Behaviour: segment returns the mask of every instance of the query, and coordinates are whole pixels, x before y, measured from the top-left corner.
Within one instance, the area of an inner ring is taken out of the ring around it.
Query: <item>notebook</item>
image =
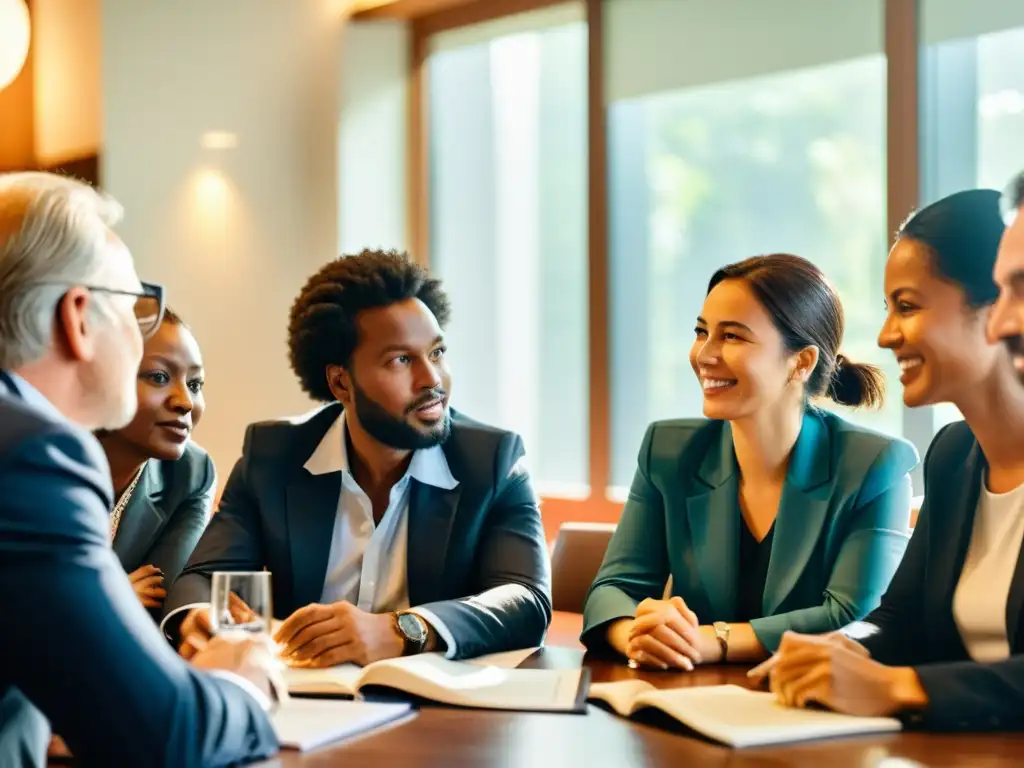
[[[470,708],[560,712],[584,712],[589,669],[549,670],[518,669],[469,661],[451,661],[436,652],[375,662],[365,667],[348,664],[322,669],[285,668],[284,675],[290,693],[297,696],[307,695],[353,697],[370,685],[393,689],[439,703]]]
[[[780,704],[773,693],[753,691],[734,685],[680,688],[660,690],[640,679],[591,685],[588,699],[603,701],[621,716],[628,717],[645,708],[653,708],[661,711],[693,730],[713,740],[735,748],[771,745],[837,737],[895,732],[902,728],[901,721],[891,718],[871,718],[851,716],[817,710],[792,708]]]
[[[407,703],[371,703],[359,701],[340,701],[325,699],[290,699],[272,714],[271,721],[281,747],[302,751],[307,751],[334,742],[353,737],[413,715],[412,706]]]

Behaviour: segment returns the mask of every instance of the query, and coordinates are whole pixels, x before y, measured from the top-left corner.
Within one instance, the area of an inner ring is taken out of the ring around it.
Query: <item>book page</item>
[[[275,733],[282,747],[304,751],[361,734],[412,714],[411,706],[406,703],[391,703],[387,704],[316,699],[291,699],[272,714],[271,719]]]
[[[733,685],[723,685],[654,691],[643,694],[636,700],[636,705],[646,704],[660,709],[684,724],[717,741],[737,747],[804,741],[838,736],[895,731],[901,730],[901,722],[892,718],[864,718],[817,710],[793,708],[780,704],[772,693],[752,691]]]
[[[296,668],[285,665],[283,673],[289,692],[295,694],[309,693],[346,696],[354,696],[364,669],[357,665],[348,663],[321,669]]]
[[[536,711],[573,711],[576,707],[576,701],[582,670],[537,670],[507,669],[445,659],[442,655],[431,653],[379,662],[365,669],[361,686],[380,685],[394,688],[441,703],[478,708]]]
[[[517,668],[527,659],[539,650],[540,646],[533,647],[485,655],[465,660],[469,663],[478,666],[492,666],[509,669]]]
[[[653,693],[657,691],[655,687],[642,680],[637,679],[608,683],[596,683],[591,685],[587,699],[595,699],[603,701],[610,705],[619,714],[627,718],[634,710],[634,701],[641,695],[648,692]]]

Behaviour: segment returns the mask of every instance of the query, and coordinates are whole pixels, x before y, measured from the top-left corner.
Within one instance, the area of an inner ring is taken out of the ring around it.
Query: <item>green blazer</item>
[[[854,425],[829,412],[810,407],[807,411],[791,458],[778,511],[762,605],[764,616],[750,622],[764,648],[775,651],[785,630],[822,634],[861,618],[876,607],[902,557],[909,538],[911,486],[909,473],[919,460],[913,445]],[[728,421],[676,420],[651,424],[639,452],[638,467],[621,518],[585,604],[582,642],[591,649],[607,648],[605,634],[609,622],[634,615],[637,604],[645,598],[661,598],[670,575],[673,595],[681,596],[703,624],[736,620],[741,515],[738,495],[740,478]]]

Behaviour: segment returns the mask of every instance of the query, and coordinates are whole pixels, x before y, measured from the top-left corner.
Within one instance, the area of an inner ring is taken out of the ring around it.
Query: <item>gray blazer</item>
[[[129,573],[144,565],[154,565],[164,573],[164,586],[169,586],[177,578],[199,540],[210,516],[216,479],[213,461],[203,449],[193,443],[189,443],[182,458],[176,461],[149,460],[123,513],[113,545],[113,549],[124,568]]]
[[[512,433],[482,425],[453,412],[452,433],[442,450],[458,486],[447,491],[413,481],[409,506],[407,576],[410,604],[432,611],[453,634],[459,658],[541,644],[551,616],[550,563],[537,498],[520,460],[524,454],[521,438]],[[303,421],[274,421],[251,425],[246,434],[242,456],[229,477],[220,505],[183,572],[170,591],[164,605],[165,616],[184,606],[210,600],[210,575],[214,570],[272,570],[274,616],[283,619],[299,608],[319,600],[325,581],[333,530],[341,489],[341,472],[313,475],[303,466],[342,411],[338,403],[321,408]],[[173,635],[173,619],[164,629]]]

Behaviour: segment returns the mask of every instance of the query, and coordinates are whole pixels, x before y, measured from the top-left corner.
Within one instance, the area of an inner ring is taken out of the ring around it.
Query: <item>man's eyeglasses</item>
[[[160,326],[165,311],[164,290],[162,285],[141,282],[142,291],[130,291],[70,282],[68,283],[45,283],[53,285],[64,285],[68,287],[81,287],[93,292],[98,292],[116,295],[132,296],[136,298],[134,311],[143,339],[147,339],[153,335]]]

